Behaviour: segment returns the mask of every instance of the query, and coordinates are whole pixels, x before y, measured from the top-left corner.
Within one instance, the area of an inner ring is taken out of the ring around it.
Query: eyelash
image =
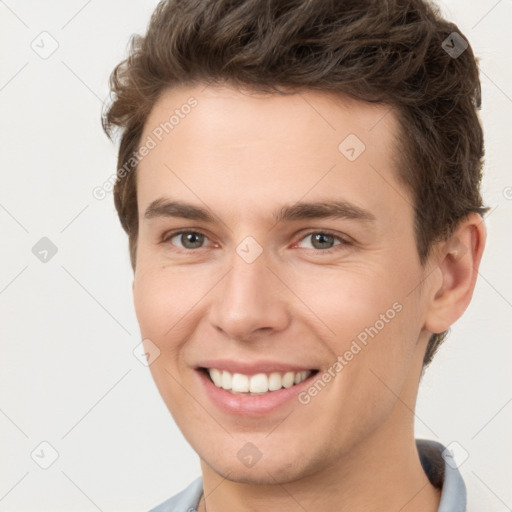
[[[328,235],[339,241],[340,243],[328,249],[307,249],[319,253],[330,254],[352,244],[349,240],[328,230],[314,230],[307,233],[303,234],[297,243],[300,242],[309,236],[316,234]],[[167,243],[171,239],[177,235],[186,234],[199,234],[208,239],[208,236],[200,231],[194,230],[180,230],[182,231],[167,232],[162,237],[161,243]],[[195,249],[183,249],[178,247],[178,251],[193,252],[203,248],[203,247]]]

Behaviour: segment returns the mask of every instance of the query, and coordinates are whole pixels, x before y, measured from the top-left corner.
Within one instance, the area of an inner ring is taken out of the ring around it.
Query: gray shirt
[[[415,439],[422,466],[432,485],[441,488],[441,497],[438,512],[466,512],[466,488],[461,475],[450,452],[440,443],[431,440]],[[195,480],[185,489],[148,512],[196,512],[202,492],[202,476]]]

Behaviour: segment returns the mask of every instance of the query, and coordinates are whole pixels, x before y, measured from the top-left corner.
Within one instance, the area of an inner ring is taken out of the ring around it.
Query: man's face
[[[392,443],[398,433],[410,427],[427,333],[423,328],[428,307],[421,282],[428,274],[420,265],[414,239],[412,198],[396,178],[397,121],[388,107],[350,101],[314,91],[289,96],[244,94],[229,88],[204,86],[166,90],[150,113],[141,141],[151,149],[140,163],[137,176],[139,221],[137,260],[133,291],[136,313],[149,353],[159,354],[150,367],[160,393],[187,440],[207,465],[232,480],[263,483],[286,482],[332,467],[339,459]],[[231,382],[240,391],[251,385],[262,394],[222,389],[213,383],[204,368],[214,369],[213,378],[228,388]],[[322,210],[304,204],[341,204],[338,215],[324,216]],[[156,200],[192,206],[188,210],[170,207],[146,209]],[[296,376],[297,385],[265,392],[266,387],[289,386]],[[196,209],[206,210],[211,219],[193,214]]]

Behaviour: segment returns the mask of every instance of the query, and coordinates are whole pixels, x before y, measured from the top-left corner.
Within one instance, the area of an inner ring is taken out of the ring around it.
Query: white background
[[[132,273],[129,262],[127,239],[117,219],[111,193],[103,200],[94,199],[91,191],[115,173],[117,150],[101,131],[100,112],[108,91],[108,77],[114,66],[126,55],[129,35],[144,32],[157,0],[126,3],[119,0],[0,1],[0,236],[0,511],[145,511],[177,492],[200,474],[198,459],[179,432],[158,393],[149,372],[131,353],[140,340],[131,294]],[[436,439],[448,446],[451,442],[471,495],[478,490],[487,501],[486,511],[511,511],[512,443],[512,390],[510,372],[512,345],[511,199],[512,163],[512,78],[510,61],[512,8],[511,0],[451,0],[440,3],[445,16],[457,23],[481,61],[484,125],[487,155],[483,191],[485,203],[494,209],[487,217],[488,241],[473,301],[430,367],[421,384],[417,410],[417,437]],[[59,43],[56,52],[43,60],[30,46],[44,30]],[[31,248],[44,236],[56,245],[58,253],[45,264],[35,257]],[[60,455],[48,469],[43,469],[30,457],[35,448],[41,462],[52,453],[42,442],[48,442]]]

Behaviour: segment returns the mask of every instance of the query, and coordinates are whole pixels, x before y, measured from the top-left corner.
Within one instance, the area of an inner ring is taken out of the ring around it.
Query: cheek
[[[181,328],[180,322],[191,310],[201,295],[201,291],[195,280],[191,279],[190,273],[186,274],[169,269],[153,267],[141,267],[137,271],[135,277],[135,284],[133,292],[134,305],[142,337],[153,337],[160,342],[173,338],[176,330]]]
[[[364,396],[367,404],[392,395],[378,379],[382,378],[392,389],[400,389],[416,351],[416,345],[422,322],[420,303],[415,293],[410,293],[418,281],[417,270],[412,266],[402,266],[399,274],[390,262],[389,271],[385,266],[360,268],[323,270],[310,277],[295,275],[298,297],[304,297],[309,309],[319,319],[314,322],[318,327],[318,336],[327,346],[332,358],[332,365],[341,356],[339,363],[333,371],[341,377],[335,379],[339,392],[345,395]]]
[[[134,306],[142,338],[151,340],[158,348],[160,352],[158,357],[153,361],[149,368],[156,385],[170,412],[174,416],[177,411],[186,410],[192,415],[190,408],[190,401],[183,391],[184,380],[183,367],[180,363],[182,344],[182,339],[186,339],[187,320],[193,305],[197,303],[196,292],[184,284],[184,279],[168,270],[141,266],[137,268],[133,293]]]
[[[136,275],[133,294],[135,311],[140,328],[142,337],[147,338],[160,340],[167,324],[168,318],[174,314],[171,305],[175,302],[170,292],[172,288],[168,289],[163,283],[156,279],[149,272],[145,272],[141,278],[141,274]]]
[[[379,332],[390,331],[389,327],[399,320],[399,310],[403,309],[404,295],[399,279],[394,280],[385,268],[368,265],[364,267],[355,265],[350,268],[323,268],[309,274],[299,270],[287,279],[294,284],[294,291],[317,319],[316,323],[322,327],[321,337],[331,342],[337,353],[346,348],[346,343],[358,338],[362,341],[369,336],[367,329],[374,333],[376,328]]]

